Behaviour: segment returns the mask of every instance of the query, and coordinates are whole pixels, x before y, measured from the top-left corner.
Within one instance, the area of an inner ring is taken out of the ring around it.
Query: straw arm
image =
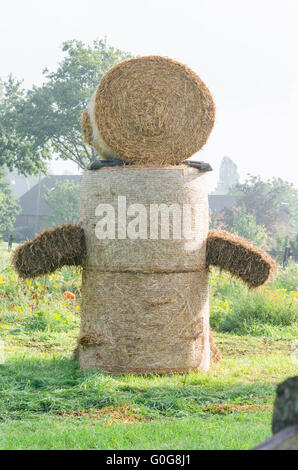
[[[207,269],[211,265],[227,271],[244,281],[250,288],[254,288],[263,285],[272,277],[276,270],[276,262],[264,251],[243,238],[222,230],[211,230],[208,235],[207,241],[206,260],[206,265]]]
[[[21,245],[17,247],[12,256],[12,263],[21,278],[32,278],[51,273],[65,265],[77,266],[82,264],[86,253],[86,247],[84,231],[79,225],[67,224],[63,225],[43,231],[31,240],[27,241]]]

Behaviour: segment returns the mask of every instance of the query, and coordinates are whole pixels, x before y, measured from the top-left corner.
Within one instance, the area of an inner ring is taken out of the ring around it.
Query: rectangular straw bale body
[[[159,373],[182,372],[193,370],[208,370],[210,361],[208,290],[208,273],[205,267],[206,243],[208,228],[208,204],[205,174],[188,166],[170,168],[114,168],[85,172],[81,186],[81,223],[85,233],[87,248],[87,256],[83,271],[82,295],[83,293],[81,332],[78,340],[80,367],[94,367],[112,373]],[[181,209],[181,238],[177,237],[177,219],[169,215],[169,237],[162,240],[161,235],[168,218],[158,217],[158,238],[150,238],[150,208],[152,204],[169,208],[174,204]],[[98,229],[104,214],[102,203],[110,214],[114,212],[115,238],[100,238]],[[183,217],[184,205],[190,206],[191,223],[197,235],[193,239],[184,236]],[[134,238],[141,225],[133,222],[139,214],[148,216],[146,231],[142,233],[141,238]],[[125,209],[119,207],[119,196],[125,199]],[[125,231],[127,236],[119,239],[118,234],[122,236]]]

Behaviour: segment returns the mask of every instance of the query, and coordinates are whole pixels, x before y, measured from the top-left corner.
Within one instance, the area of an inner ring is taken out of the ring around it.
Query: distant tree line
[[[259,246],[267,249],[274,250],[282,249],[283,246],[294,242],[298,228],[298,190],[290,183],[279,178],[273,178],[264,182],[260,177],[249,175],[243,184],[236,184],[230,188],[229,194],[238,196],[237,205],[229,209],[224,209],[220,213],[212,214],[211,219],[212,228],[221,228],[233,232],[250,240]]]

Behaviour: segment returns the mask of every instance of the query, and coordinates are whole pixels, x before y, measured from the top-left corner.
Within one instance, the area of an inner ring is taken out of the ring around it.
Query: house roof
[[[16,198],[19,198],[29,190],[29,183],[26,177],[13,172],[7,175],[7,180],[9,181],[10,187],[12,190]]]
[[[56,182],[61,182],[67,180],[73,181],[78,184],[80,183],[81,175],[51,175],[43,178],[41,181],[20,197],[19,202],[22,208],[21,213],[23,215],[37,215],[37,210],[39,187],[40,183],[40,195],[38,215],[46,215],[50,214],[51,210],[44,202],[42,196],[45,192],[45,187],[50,189],[55,188]]]

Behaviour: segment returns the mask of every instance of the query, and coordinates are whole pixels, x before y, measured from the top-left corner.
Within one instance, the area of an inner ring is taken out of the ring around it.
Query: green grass
[[[270,284],[255,290],[248,289],[241,281],[237,281],[226,273],[220,273],[214,270],[210,276],[211,292],[211,301],[210,316],[211,326],[218,331],[234,333],[240,335],[245,335],[258,336],[279,339],[289,339],[298,337],[298,265],[290,265],[286,270],[279,269],[278,275]]]
[[[294,358],[288,354],[288,341],[272,341],[268,343],[258,338],[240,337],[228,335],[217,335],[217,342],[226,357],[221,363],[214,365],[209,373],[193,373],[185,375],[137,377],[133,376],[111,376],[95,370],[80,371],[70,356],[74,338],[66,343],[63,351],[59,343],[49,351],[40,337],[35,339],[33,349],[25,335],[18,337],[20,343],[7,332],[5,343],[8,355],[5,364],[0,366],[0,449],[38,449],[92,449],[96,448],[135,449],[143,448],[160,449],[172,448],[183,449],[239,449],[250,448],[270,436],[271,407],[273,402],[276,384],[295,373],[297,368]]]
[[[80,271],[67,268],[46,279],[38,279],[33,282],[19,282],[10,268],[6,251],[2,248],[0,274],[0,338],[4,341],[5,363],[0,365],[0,449],[249,449],[271,436],[271,416],[276,384],[297,373],[297,357],[294,353],[295,343],[294,321],[279,319],[277,325],[262,314],[256,314],[254,318],[258,325],[267,325],[280,328],[281,334],[275,331],[248,335],[245,329],[229,332],[216,331],[215,340],[223,354],[223,361],[212,366],[210,372],[168,376],[112,376],[96,370],[81,371],[72,357],[79,326],[80,284]],[[235,312],[246,293],[245,288],[225,275],[214,272],[212,276],[212,313],[220,312],[221,321],[230,311]],[[288,289],[277,284],[266,288],[280,299],[287,295],[294,298],[294,282],[290,279]],[[76,299],[66,299],[63,294],[66,290],[76,293]],[[280,308],[276,308],[276,316],[280,319]]]
[[[67,419],[58,421],[53,418],[42,418],[36,421],[23,421],[21,426],[18,422],[5,425],[5,435],[1,440],[1,447],[7,449],[116,449],[151,449],[174,450],[193,449],[197,450],[212,449],[242,449],[251,448],[267,438],[270,419],[270,414],[255,413],[250,415],[224,416],[196,417],[172,420],[155,421],[130,425],[120,424],[115,424],[111,426],[105,426],[97,420],[79,420]]]

